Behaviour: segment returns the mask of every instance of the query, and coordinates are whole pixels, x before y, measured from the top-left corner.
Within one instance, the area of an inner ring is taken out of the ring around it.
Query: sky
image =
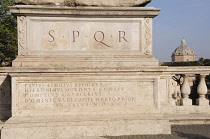
[[[210,59],[210,0],[152,0],[152,2],[146,6],[149,7],[161,8],[160,14],[154,18],[153,23],[153,55],[161,62],[171,62],[171,57],[172,53],[177,47],[181,45],[181,40],[184,38],[186,41],[188,46],[191,47],[196,54],[196,58],[197,60],[201,57],[208,59]]]

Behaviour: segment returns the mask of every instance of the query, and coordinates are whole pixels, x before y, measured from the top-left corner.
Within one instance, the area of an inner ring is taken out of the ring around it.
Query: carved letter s
[[[52,39],[53,40],[47,40],[50,42],[54,42],[55,39],[53,35],[51,34],[54,33],[54,30],[50,30],[49,33],[49,34]]]

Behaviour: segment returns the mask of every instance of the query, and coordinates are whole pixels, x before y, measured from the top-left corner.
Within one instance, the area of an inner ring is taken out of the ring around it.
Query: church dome
[[[181,45],[175,49],[173,53],[172,54],[172,62],[183,62],[190,61],[194,61],[196,60],[196,56],[194,52],[191,48],[187,46],[186,41],[184,39],[181,41]]]
[[[194,54],[194,52],[191,48],[186,45],[186,41],[184,39],[181,41],[181,45],[174,50],[174,54]]]

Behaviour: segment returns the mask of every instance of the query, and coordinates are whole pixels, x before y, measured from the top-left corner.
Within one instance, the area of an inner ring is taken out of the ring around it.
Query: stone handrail
[[[180,91],[182,96],[180,104],[183,106],[191,106],[193,103],[189,96],[191,93],[191,89],[189,83],[189,77],[190,75],[195,77],[196,73],[199,78],[199,83],[197,87],[197,92],[200,98],[196,99],[196,105],[203,106],[208,106],[210,102],[206,97],[208,90],[205,80],[206,75],[209,75],[210,73],[210,67],[208,66],[202,66],[200,67],[170,67],[166,70],[168,74],[169,73],[178,74],[182,76],[183,78],[183,83],[182,83]]]

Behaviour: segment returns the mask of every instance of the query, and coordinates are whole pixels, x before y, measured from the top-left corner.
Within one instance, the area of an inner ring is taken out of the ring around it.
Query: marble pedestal
[[[160,109],[161,101],[169,101],[169,95],[167,94],[169,83],[168,77],[162,77],[159,71],[158,62],[152,55],[152,18],[158,15],[160,9],[140,7],[79,7],[45,6],[38,6],[20,5],[18,6],[10,7],[12,13],[16,15],[18,20],[19,52],[17,59],[13,62],[13,66],[21,71],[19,72],[10,73],[12,81],[12,116],[5,124],[2,130],[2,139],[44,138],[48,139],[53,138],[60,139],[73,137],[92,136],[110,136],[127,135],[150,134],[170,134],[171,130],[169,120],[162,115]],[[150,72],[151,69],[157,69],[157,72]],[[159,88],[168,88],[163,90]]]
[[[10,7],[12,13],[17,16],[18,24],[18,32],[19,39],[18,56],[13,62],[13,67],[72,67],[79,68],[77,67],[88,68],[106,67],[115,68],[133,67],[148,66],[158,66],[158,61],[152,56],[152,19],[159,14],[160,9],[148,7],[122,7],[124,8],[116,7],[81,7],[47,6],[16,5],[18,6]]]
[[[111,73],[104,73],[99,71],[85,72],[77,72],[65,70],[63,73],[54,70],[54,72],[46,72],[42,71],[41,73],[32,72],[28,73],[9,73],[12,77],[12,117],[6,122],[2,131],[2,139],[27,138],[30,136],[33,138],[60,138],[69,137],[92,136],[110,136],[127,135],[150,134],[170,134],[171,130],[169,120],[160,113],[160,89],[160,81],[158,73],[130,72],[122,72],[114,71]]]

